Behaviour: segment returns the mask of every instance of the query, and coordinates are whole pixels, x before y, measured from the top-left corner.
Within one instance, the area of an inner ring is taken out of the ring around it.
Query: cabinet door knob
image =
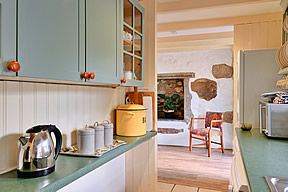
[[[126,78],[122,78],[121,81],[121,83],[125,84],[126,82]]]
[[[90,79],[94,79],[95,77],[95,73],[91,72],[89,76]]]
[[[81,78],[86,79],[90,78],[89,77],[89,73],[87,72],[83,72],[85,73],[81,73]]]
[[[18,72],[20,69],[20,64],[16,61],[12,61],[7,64],[7,69],[13,72]]]

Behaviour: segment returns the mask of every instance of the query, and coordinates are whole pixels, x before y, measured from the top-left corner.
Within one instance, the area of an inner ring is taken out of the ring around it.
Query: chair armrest
[[[223,120],[211,120],[211,125],[210,123],[211,127],[210,126],[209,133],[211,129],[212,131],[212,127],[213,128],[217,129],[215,128],[219,129],[223,129],[221,127],[217,128],[219,127],[213,127],[212,125],[214,124],[212,123],[223,122]]]
[[[193,119],[197,120],[206,119],[204,118],[193,118],[190,120],[195,120]]]
[[[194,120],[205,120],[205,118],[191,118],[190,129],[190,131],[191,133],[194,127]]]
[[[223,122],[223,120],[211,120],[211,123],[216,122]]]

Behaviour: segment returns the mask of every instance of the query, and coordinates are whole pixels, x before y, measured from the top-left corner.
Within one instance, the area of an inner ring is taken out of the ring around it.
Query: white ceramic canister
[[[78,151],[83,154],[90,154],[94,153],[95,149],[95,130],[91,128],[82,128],[77,130],[77,141]]]
[[[102,125],[98,125],[98,122],[97,122],[93,125],[95,126],[89,126],[95,130],[95,151],[101,149],[105,148],[104,147],[104,126]]]
[[[111,123],[107,120],[105,121],[104,121],[102,125],[104,126],[104,144],[105,146],[109,146],[113,144],[113,124]]]

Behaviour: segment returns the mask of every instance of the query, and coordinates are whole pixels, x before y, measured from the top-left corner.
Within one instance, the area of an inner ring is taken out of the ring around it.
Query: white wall
[[[113,108],[124,103],[125,89],[121,88],[116,89],[95,87],[68,85],[45,84],[37,83],[14,82],[0,81],[0,167],[0,171],[6,169],[16,166],[18,155],[18,137],[24,133],[29,128],[38,124],[55,124],[61,130],[63,137],[63,145],[66,146],[76,143],[76,128],[82,128],[87,124],[92,124],[96,121],[102,122],[104,119],[112,120],[114,115]]]
[[[158,144],[163,145],[183,146],[189,146],[189,134],[188,125],[183,121],[162,121],[162,120],[157,122],[158,126],[158,128],[172,128],[183,129],[184,131],[185,132],[180,132],[177,134],[164,134],[158,133]]]
[[[205,117],[206,111],[213,111],[224,112],[233,110],[233,78],[225,79],[217,79],[213,77],[212,72],[212,66],[215,64],[226,64],[232,67],[233,58],[233,54],[231,49],[219,49],[217,50],[209,50],[186,52],[166,53],[162,53],[158,54],[158,73],[165,73],[188,72],[195,72],[195,78],[190,78],[189,89],[190,93],[192,94],[191,107],[194,117]],[[207,78],[213,80],[217,82],[217,97],[209,101],[207,101],[198,97],[197,93],[191,91],[191,82],[192,82],[199,78]],[[181,145],[185,146],[189,145],[189,135],[185,136],[180,134],[190,134],[186,131],[177,135],[165,135],[159,134],[158,137],[158,144],[163,144],[168,145],[172,143],[176,145]],[[224,144],[225,148],[232,148],[233,129],[233,125],[229,123],[223,123],[224,139]],[[158,122],[158,127],[171,127],[171,122]],[[188,125],[186,125],[186,130],[188,129]],[[184,126],[179,124],[181,128]],[[171,136],[175,136],[174,139]]]

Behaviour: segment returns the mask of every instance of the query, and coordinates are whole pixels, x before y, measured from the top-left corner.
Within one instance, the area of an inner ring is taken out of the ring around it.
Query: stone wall
[[[217,96],[217,85],[216,81],[215,81],[208,79],[204,78],[200,78],[191,83],[191,89],[192,91],[197,93],[198,97],[201,99],[206,99],[204,100],[209,101],[211,100]]]
[[[169,97],[173,96],[174,94],[178,94],[181,98],[177,100],[178,106],[177,104],[178,110],[177,112],[174,112],[174,118],[177,119],[184,119],[184,86],[183,79],[158,79],[157,82],[157,93],[159,94],[163,94]],[[158,107],[158,119],[161,118],[165,118],[164,107]],[[165,102],[164,99],[158,98],[158,103],[163,102]]]
[[[163,134],[177,134],[185,131],[183,129],[169,128],[161,128],[159,126],[157,130],[158,134],[160,133]]]
[[[224,112],[224,118],[223,128],[224,134],[224,148],[232,148],[233,130],[233,73],[232,62],[233,60],[232,49],[219,49],[217,50],[209,50],[185,52],[173,53],[162,53],[158,54],[158,74],[164,73],[193,72],[195,73],[195,77],[189,79],[189,92],[191,96],[191,112],[194,117],[205,117],[206,111]],[[158,143],[168,145],[172,143],[175,145],[189,146],[189,134],[188,130],[189,124],[185,125],[184,132],[173,135],[158,134]],[[183,128],[184,124],[161,121],[158,121],[158,127],[165,128],[174,128],[179,129],[178,124]]]
[[[158,73],[157,77],[158,85],[158,93],[166,94],[164,93],[167,92],[169,96],[173,95],[173,92],[177,93],[181,93],[180,94],[181,97],[183,92],[184,104],[184,122],[188,123],[191,119],[193,116],[191,109],[191,102],[192,96],[190,93],[189,89],[189,84],[190,78],[194,78],[196,73],[192,72],[179,72],[175,73]],[[164,116],[164,112],[160,112],[159,114],[158,112],[158,119]],[[176,89],[169,89],[171,85],[169,84],[176,84],[177,85],[171,86]],[[182,86],[180,82],[180,80],[182,82]],[[183,120],[183,117],[179,119]],[[168,81],[171,80],[173,81]]]
[[[174,94],[177,94],[181,96],[182,97],[184,97],[184,92],[183,79],[158,79],[157,82],[157,92],[161,94],[164,94],[170,97]]]

